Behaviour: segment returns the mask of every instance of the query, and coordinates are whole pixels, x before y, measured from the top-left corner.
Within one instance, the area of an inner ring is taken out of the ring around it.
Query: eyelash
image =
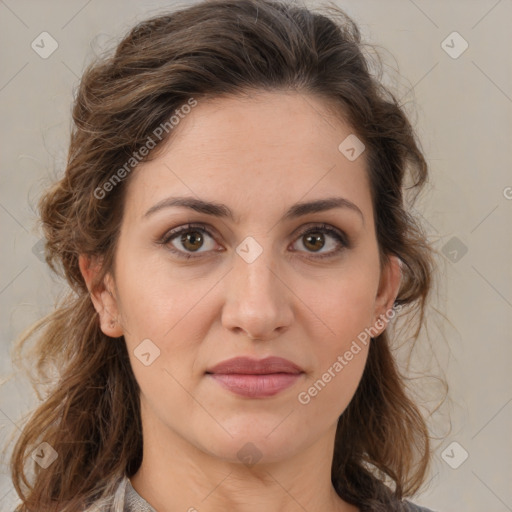
[[[297,239],[311,233],[321,233],[330,235],[335,238],[339,245],[339,247],[330,253],[315,255],[315,253],[310,253],[314,259],[330,258],[339,254],[343,249],[352,247],[346,235],[342,232],[326,224],[318,224],[307,228],[303,230],[297,235]],[[214,237],[210,230],[203,224],[188,224],[165,233],[164,235],[157,243],[168,247],[168,249],[179,257],[186,260],[201,257],[201,253],[196,254],[190,253],[184,253],[171,245],[169,243],[180,235],[184,233],[195,231],[203,232],[212,238]]]

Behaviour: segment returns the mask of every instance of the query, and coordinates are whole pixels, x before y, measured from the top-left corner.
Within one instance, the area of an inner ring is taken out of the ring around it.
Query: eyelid
[[[331,236],[336,239],[337,243],[339,244],[337,248],[327,253],[322,253],[306,252],[304,253],[310,256],[304,256],[307,258],[313,260],[332,259],[339,256],[342,251],[353,248],[351,240],[344,231],[329,224],[325,223],[313,223],[313,225],[310,224],[304,227],[301,227],[299,231],[294,233],[294,240],[298,240],[306,234],[317,231]],[[293,251],[296,252],[303,252],[305,251]]]
[[[345,249],[349,249],[353,246],[351,240],[344,231],[329,224],[325,223],[313,222],[299,228],[292,234],[294,243],[307,233],[316,231],[329,235],[334,238],[342,246],[327,253],[322,253],[306,252],[311,259],[334,258]],[[190,222],[167,231],[156,242],[160,245],[168,246],[170,242],[181,234],[196,230],[204,232],[213,239],[215,239],[216,230],[209,226],[203,223],[196,223]],[[173,247],[172,250],[169,246],[169,250],[180,258],[188,260],[201,257],[201,255],[213,251],[204,251],[195,253],[191,252],[181,251]],[[295,250],[291,252],[305,252]]]
[[[312,223],[314,224],[309,224],[304,227],[299,228],[298,232],[294,232],[294,237],[299,237],[304,235],[317,229],[321,232],[324,232],[333,236],[339,236],[342,240],[343,244],[350,248],[351,243],[349,238],[344,231],[329,224],[325,223]]]
[[[209,226],[203,223],[197,223],[192,222],[182,225],[178,226],[165,232],[163,236],[159,238],[158,243],[165,244],[169,243],[171,239],[172,239],[178,235],[196,229],[200,231],[203,231],[213,238],[214,236],[215,230]]]

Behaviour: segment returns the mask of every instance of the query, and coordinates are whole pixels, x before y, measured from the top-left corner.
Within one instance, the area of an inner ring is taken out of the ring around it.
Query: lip
[[[236,357],[222,362],[207,370],[206,375],[213,379],[223,387],[238,395],[253,398],[262,398],[272,396],[290,387],[301,378],[304,373],[303,369],[295,363],[280,357],[269,357],[259,360],[246,357]]]
[[[284,358],[272,356],[260,360],[242,356],[226,360],[219,363],[206,371],[206,373],[221,374],[236,374],[261,375],[279,373],[299,374],[303,372],[302,368],[296,364]]]

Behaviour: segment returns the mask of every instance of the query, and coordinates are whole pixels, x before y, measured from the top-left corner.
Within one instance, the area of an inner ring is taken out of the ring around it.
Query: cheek
[[[118,281],[118,288],[121,299],[119,305],[124,327],[134,343],[137,339],[151,338],[157,343],[163,343],[176,332],[187,328],[187,319],[195,314],[196,306],[201,303],[211,287],[211,283],[206,279],[199,278],[189,270],[181,271],[172,268],[171,264],[164,258],[149,258],[143,259],[135,256],[124,261],[120,260],[116,274]]]
[[[357,389],[364,370],[368,354],[369,345],[356,340],[348,343],[339,343],[337,349],[333,347],[325,352],[325,356],[319,363],[317,370],[312,374],[298,391],[297,397],[297,403],[302,416],[312,423],[310,428],[318,428],[318,425],[334,425],[350,403]]]
[[[138,266],[133,264],[120,265],[118,275],[119,282],[118,289],[121,300],[119,304],[125,333],[125,339],[135,376],[144,394],[148,395],[158,393],[162,396],[162,392],[174,396],[183,394],[183,389],[177,383],[188,383],[193,373],[197,372],[197,354],[211,324],[212,308],[208,293],[211,289],[211,282],[206,279],[189,278],[178,277],[160,264],[152,265],[152,263]],[[149,352],[150,356],[140,357]]]
[[[358,264],[350,264],[336,273],[302,284],[297,280],[297,295],[305,298],[304,302],[309,311],[310,323],[304,320],[304,324],[313,330],[309,333],[311,338],[317,340],[318,346],[330,351],[337,350],[343,350],[345,345],[370,326],[373,319],[375,301],[378,284],[378,273],[372,270],[371,266],[366,266],[359,260]]]
[[[299,403],[311,408],[311,413],[329,416],[328,420],[334,420],[343,412],[355,393],[365,367],[370,340],[365,330],[371,326],[375,296],[378,280],[378,273],[372,271],[372,267],[359,260],[359,264],[352,265],[340,272],[336,280],[330,279],[322,283],[317,281],[314,288],[309,288],[308,305],[315,314],[316,320],[309,323],[311,329],[307,335],[314,343],[313,351],[316,362],[313,373],[308,380],[306,386],[302,387],[303,395],[298,397]]]

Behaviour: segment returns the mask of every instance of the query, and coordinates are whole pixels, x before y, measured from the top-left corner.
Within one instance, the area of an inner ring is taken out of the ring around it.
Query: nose
[[[255,260],[249,263],[239,256],[235,255],[232,269],[226,277],[226,298],[222,313],[222,326],[238,335],[242,334],[252,339],[257,339],[262,341],[271,340],[284,333],[291,326],[293,319],[293,293],[287,284],[283,272],[275,262],[270,250],[264,250]]]

